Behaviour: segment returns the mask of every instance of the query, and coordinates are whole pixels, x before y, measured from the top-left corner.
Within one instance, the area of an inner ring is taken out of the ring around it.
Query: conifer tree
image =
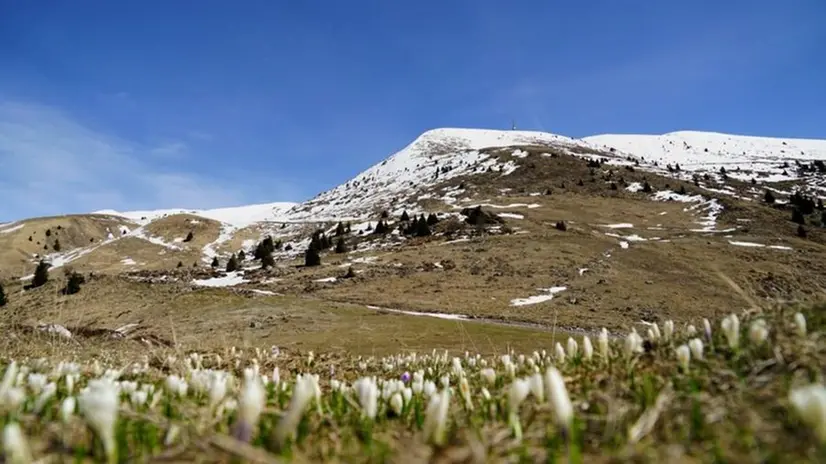
[[[264,247],[265,251],[269,252],[273,252],[276,248],[275,244],[272,237],[268,235],[262,242],[262,244]]]
[[[645,181],[643,185],[643,187],[642,191],[645,193],[651,193],[653,190],[651,186],[648,181]]]
[[[415,231],[415,236],[420,237],[431,236],[431,231],[426,220],[423,215],[422,215],[417,222],[417,225]]]
[[[797,236],[801,238],[807,238],[807,232],[803,226],[804,225],[798,225],[797,232]]]
[[[34,276],[31,283],[30,288],[36,288],[41,286],[47,283],[49,277],[48,270],[51,265],[43,260],[41,260],[35,269]]]
[[[226,272],[232,272],[237,271],[239,267],[236,255],[232,254],[226,265]]]
[[[418,229],[419,225],[419,221],[418,217],[414,216],[412,220],[405,231],[406,236],[407,235],[413,235]]]
[[[59,241],[57,238],[53,246],[54,251],[58,252],[61,250],[61,246]]]
[[[216,257],[218,256],[214,257],[211,263],[211,267],[213,268],[217,268],[220,264],[218,258]]]
[[[189,231],[187,235],[184,240],[184,242],[189,242],[193,240],[194,236],[192,231]]]
[[[774,204],[776,200],[774,195],[770,190],[766,190],[764,196],[764,201],[768,204]]]
[[[63,293],[67,295],[71,295],[75,294],[79,292],[81,288],[81,284],[85,283],[85,278],[80,274],[76,272],[70,272],[68,280],[66,286],[63,290]]]
[[[406,222],[410,220],[409,216],[406,210],[405,209],[400,217],[400,221]]]
[[[243,249],[239,251],[238,256],[238,260],[240,261],[242,261],[246,260],[246,254],[244,250]]]
[[[321,264],[320,257],[319,253],[316,247],[311,244],[308,248],[305,253],[305,266],[308,267],[317,266]]]
[[[345,253],[348,251],[345,243],[343,238],[339,238],[336,244],[335,251],[337,253]]]
[[[176,267],[179,268],[183,267],[183,265],[182,261],[180,261],[178,262]]]
[[[346,233],[345,225],[341,222],[339,222],[337,226],[335,231],[335,235],[336,237],[340,237]]]
[[[262,269],[266,269],[274,266],[275,264],[274,258],[272,254],[268,253],[262,257],[261,262]]]
[[[792,212],[792,216],[791,221],[798,224],[802,225],[805,224],[805,218],[803,214],[800,209],[796,208],[794,208]]]
[[[386,223],[382,220],[380,220],[377,224],[373,232],[373,233],[377,235],[384,234],[388,233],[388,227]]]
[[[8,301],[3,286],[1,282],[0,285],[0,307],[2,307],[6,305]]]
[[[433,213],[430,213],[427,218],[427,224],[430,226],[436,225],[439,221],[438,217]]]

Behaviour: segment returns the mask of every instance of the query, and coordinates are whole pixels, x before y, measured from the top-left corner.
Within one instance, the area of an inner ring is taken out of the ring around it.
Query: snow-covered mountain
[[[285,202],[258,204],[203,210],[169,209],[140,211],[120,212],[113,210],[102,210],[91,213],[124,217],[142,225],[146,224],[160,218],[177,214],[189,214],[210,219],[239,228],[260,222],[283,220],[284,214],[297,203]]]
[[[572,153],[602,152],[604,156],[620,159],[629,156],[642,161],[641,166],[661,173],[665,164],[679,164],[683,173],[716,172],[722,167],[731,172],[739,168],[743,179],[756,177],[763,183],[797,179],[799,175],[783,163],[806,162],[826,159],[826,140],[742,136],[709,132],[683,131],[659,135],[606,134],[576,139],[545,132],[454,128],[441,128],[425,132],[406,147],[346,182],[302,203],[283,202],[206,210],[169,209],[165,210],[122,212],[107,210],[96,212],[126,217],[141,224],[171,214],[187,213],[209,218],[239,228],[262,221],[294,222],[319,222],[346,219],[365,219],[380,208],[395,210],[408,207],[415,201],[414,195],[432,185],[454,178],[493,170],[508,175],[518,167],[511,162],[501,162],[486,153],[485,149],[524,145],[544,146]],[[654,168],[653,162],[659,162],[660,168]]]
[[[818,160],[826,160],[826,140],[759,137],[726,134],[710,132],[679,131],[660,135],[606,134],[587,137],[582,140],[605,149],[614,149],[623,153],[661,164],[679,164],[682,169],[690,172],[718,170],[722,167],[730,172],[739,169],[759,173],[760,180],[771,182],[795,179],[796,175],[784,167],[784,163],[807,162]]]
[[[500,179],[511,188],[522,181],[511,178],[536,162],[528,159],[527,145],[534,156],[566,153],[578,157],[600,157],[610,166],[635,165],[634,170],[690,181],[695,173],[707,174],[696,186],[710,193],[727,195],[750,201],[762,196],[764,187],[771,188],[778,194],[791,194],[788,185],[781,190],[769,186],[773,182],[793,180],[810,194],[823,197],[826,192],[826,181],[822,161],[826,159],[826,141],[753,137],[700,132],[677,132],[661,135],[601,135],[578,139],[542,132],[444,128],[427,131],[401,150],[346,182],[302,203],[280,202],[203,210],[173,209],[122,212],[111,210],[96,211],[88,224],[79,222],[73,226],[78,231],[73,244],[61,239],[63,250],[45,254],[52,263],[69,263],[104,247],[126,246],[138,239],[162,247],[150,252],[162,257],[170,253],[192,252],[190,259],[206,261],[235,251],[240,247],[248,249],[265,234],[293,242],[292,253],[300,253],[309,244],[308,231],[321,225],[333,228],[337,221],[351,221],[354,231],[367,231],[377,219],[377,213],[385,210],[395,216],[406,210],[412,213],[428,212],[430,201],[440,202],[457,210],[472,201],[473,189],[461,186],[467,179],[472,187],[474,176],[486,175],[485,183]],[[0,235],[17,254],[9,255],[12,260],[24,255],[35,261],[49,247],[32,236],[36,228],[60,227],[60,221],[43,218],[40,223],[28,220],[3,225]],[[726,178],[754,181],[745,191],[739,191],[724,182]],[[722,207],[715,200],[696,196],[706,206],[713,205],[717,214]],[[196,242],[184,242],[186,234],[198,228]],[[152,262],[156,257],[146,254],[143,261]],[[727,177],[719,173],[721,167],[726,169]],[[207,220],[201,221],[190,216],[199,216]],[[679,170],[667,168],[678,164]]]
[[[576,147],[591,147],[587,142],[544,132],[446,128],[427,131],[403,149],[346,182],[290,209],[287,214],[291,220],[328,220],[363,217],[379,207],[397,208],[411,195],[425,187],[453,178],[485,171],[489,168],[506,174],[512,172],[515,166],[500,162],[480,150],[519,145],[540,145],[564,150]]]

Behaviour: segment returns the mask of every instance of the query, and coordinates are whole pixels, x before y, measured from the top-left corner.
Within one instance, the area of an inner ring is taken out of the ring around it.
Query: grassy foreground
[[[645,333],[615,334],[566,341],[532,352],[491,357],[441,351],[376,358],[342,354],[284,353],[273,347],[207,353],[153,352],[149,354],[114,354],[93,359],[3,359],[0,389],[0,421],[5,462],[538,462],[823,462],[826,458],[826,391],[823,386],[825,350],[823,308],[779,309],[766,314],[730,316],[723,320],[676,328],[668,322]]]

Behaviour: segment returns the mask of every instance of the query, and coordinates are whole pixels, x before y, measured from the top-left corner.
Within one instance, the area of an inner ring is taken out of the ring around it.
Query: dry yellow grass
[[[471,350],[490,354],[506,352],[508,348],[529,349],[539,341],[548,344],[563,333],[517,326],[495,325],[474,321],[455,321],[378,311],[363,305],[336,303],[308,297],[262,295],[221,288],[191,288],[184,283],[151,284],[104,276],[91,279],[77,295],[64,296],[57,293],[62,284],[59,278],[45,286],[22,294],[12,289],[12,302],[0,312],[5,325],[35,326],[41,323],[55,323],[70,328],[104,328],[113,330],[128,324],[139,324],[138,334],[152,335],[175,342],[186,349],[214,350],[224,346],[278,346],[289,349],[324,351],[342,351],[379,355],[402,350],[423,350],[441,348],[457,351]]]
[[[53,253],[55,240],[59,240],[62,252],[69,251],[78,248],[90,246],[105,240],[110,232],[115,235],[120,234],[120,226],[135,227],[131,222],[123,218],[104,215],[69,215],[27,219],[0,228],[0,278],[7,278],[13,275],[21,276],[30,273],[34,266],[30,260],[34,254],[44,255]]]

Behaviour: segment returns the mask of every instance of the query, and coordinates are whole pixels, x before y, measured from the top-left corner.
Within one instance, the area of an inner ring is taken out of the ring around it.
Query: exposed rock
[[[464,208],[459,213],[466,217],[465,222],[471,225],[475,225],[480,226],[498,224],[504,224],[505,222],[503,219],[494,213],[483,210],[481,206],[477,206],[473,208]]]

